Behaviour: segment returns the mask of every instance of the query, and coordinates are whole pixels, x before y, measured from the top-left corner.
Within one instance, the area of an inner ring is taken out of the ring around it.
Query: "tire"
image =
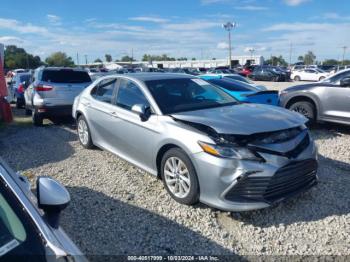
[[[294,81],[301,81],[301,80],[300,76],[295,76],[294,79]]]
[[[77,130],[79,141],[82,146],[87,149],[91,149],[94,148],[94,145],[92,141],[91,136],[90,130],[87,122],[84,116],[82,115],[78,118],[77,123]]]
[[[315,107],[313,104],[307,101],[300,101],[293,104],[288,108],[289,110],[297,112],[303,115],[309,119],[310,124],[311,124],[315,123],[316,119],[316,116],[315,111],[316,113]]]
[[[326,78],[322,76],[322,77],[319,78],[319,81],[321,81]]]
[[[21,101],[17,98],[16,101],[16,107],[17,109],[21,109],[23,106],[23,102]]]
[[[161,175],[164,186],[167,191],[174,200],[182,204],[189,205],[193,205],[198,203],[200,194],[198,178],[194,167],[191,161],[185,152],[179,148],[172,148],[164,154],[161,163]],[[169,168],[171,165],[181,169],[185,173],[181,175],[176,170],[174,171],[176,174],[172,173]],[[170,180],[175,180],[173,188],[170,181]],[[175,162],[175,166],[171,164]],[[181,196],[181,191],[183,192]]]
[[[25,111],[25,115],[28,116],[32,115],[32,110],[26,108]]]
[[[32,111],[32,121],[35,127],[36,126],[42,126],[43,124],[43,117],[34,111]]]
[[[274,77],[273,80],[273,82],[278,82],[279,81],[279,77]]]

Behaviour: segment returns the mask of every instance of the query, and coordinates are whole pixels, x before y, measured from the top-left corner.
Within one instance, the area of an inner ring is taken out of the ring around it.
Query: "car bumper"
[[[35,108],[35,112],[41,116],[44,117],[54,117],[67,116],[71,116],[72,112],[72,105],[61,105],[59,106],[36,106]]]
[[[200,187],[200,201],[212,207],[227,211],[245,211],[266,208],[285,199],[292,197],[308,189],[316,184],[317,180],[317,150],[313,141],[311,141],[306,149],[298,155],[298,157],[292,160],[285,157],[265,153],[261,154],[267,162],[225,159],[215,157],[203,152],[194,154],[192,159],[196,168]],[[297,183],[293,183],[293,179],[297,179]]]

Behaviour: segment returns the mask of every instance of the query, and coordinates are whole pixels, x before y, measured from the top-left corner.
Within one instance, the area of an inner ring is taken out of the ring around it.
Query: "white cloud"
[[[201,2],[203,5],[207,5],[221,3],[226,3],[229,1],[227,0],[201,0]]]
[[[61,25],[61,18],[59,16],[51,14],[49,14],[48,13],[47,18],[50,24],[55,25]]]
[[[173,30],[191,30],[189,31],[203,30],[218,27],[216,28],[220,28],[221,24],[219,22],[211,21],[199,20],[195,20],[197,21],[193,21],[185,23],[173,23],[165,24],[162,26],[164,29]]]
[[[221,42],[217,44],[217,48],[220,49],[228,49],[229,48],[229,44],[226,42]]]
[[[309,31],[322,30],[328,28],[333,25],[326,23],[279,23],[281,24],[276,24],[263,29],[261,30],[267,32],[276,31]]]
[[[285,3],[290,6],[297,6],[303,3],[310,1],[311,0],[284,0]]]
[[[22,44],[24,41],[18,37],[10,36],[4,36],[0,37],[0,43],[9,44]]]
[[[139,17],[133,17],[129,18],[129,20],[136,21],[144,22],[161,23],[165,23],[169,21],[168,19],[161,18],[157,17],[147,16],[141,16]]]
[[[267,10],[270,8],[262,6],[248,5],[244,5],[246,6],[237,6],[234,8],[238,10],[253,11],[260,11]]]
[[[35,26],[29,23],[22,23],[16,20],[12,19],[8,19],[0,18],[0,28],[6,29],[22,33],[39,33],[43,34],[48,32],[46,28],[45,27]]]

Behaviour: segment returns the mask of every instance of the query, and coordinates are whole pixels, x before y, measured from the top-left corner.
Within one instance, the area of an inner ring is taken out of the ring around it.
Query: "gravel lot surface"
[[[62,226],[82,250],[85,254],[125,254],[192,255],[196,254],[207,255],[231,254],[244,255],[264,254],[285,255],[350,255],[350,134],[349,127],[327,124],[319,125],[312,130],[312,134],[319,148],[319,175],[320,181],[318,186],[296,198],[282,203],[275,207],[259,211],[243,213],[231,213],[218,211],[201,204],[191,207],[178,204],[169,197],[159,180],[109,153],[101,150],[85,150],[79,144],[73,124],[65,123],[36,128],[28,124],[0,129],[0,154],[14,169],[22,172],[32,179],[41,175],[50,175],[64,184],[71,193],[72,202],[62,216]],[[273,88],[287,86],[294,83],[271,83]]]

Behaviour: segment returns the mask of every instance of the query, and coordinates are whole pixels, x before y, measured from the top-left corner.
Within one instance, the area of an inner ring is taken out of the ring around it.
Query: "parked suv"
[[[32,193],[30,185],[26,178],[17,174],[7,166],[0,157],[0,261],[77,261],[87,261],[78,248],[69,238],[59,225],[59,217],[60,213],[68,204],[70,200],[70,196],[67,190],[60,184],[56,181],[48,177],[39,177],[37,181],[36,192],[37,197]]]
[[[17,73],[8,84],[10,98],[12,102],[13,101],[16,102],[16,107],[19,108],[23,107],[25,105],[24,96],[24,92],[27,87],[28,87],[31,76],[31,74],[29,73]]]
[[[41,67],[35,70],[31,85],[26,90],[24,95],[25,101],[26,113],[28,114],[32,113],[33,124],[39,126],[43,124],[43,118],[52,118],[71,115],[72,105],[75,97],[86,87],[91,84],[91,79],[87,72],[83,69],[52,67]]]

